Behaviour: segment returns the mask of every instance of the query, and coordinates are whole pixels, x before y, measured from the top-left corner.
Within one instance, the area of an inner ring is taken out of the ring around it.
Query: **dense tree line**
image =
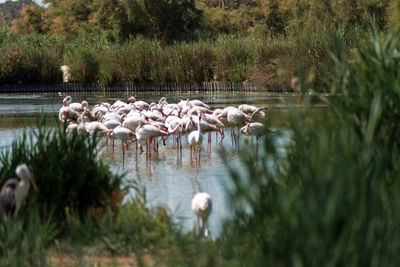
[[[36,3],[32,0],[25,0],[11,1],[9,0],[4,3],[0,5],[0,21],[2,20],[8,23],[9,23],[13,20],[20,17],[20,11],[24,5],[31,5]]]
[[[397,1],[389,0],[372,0],[367,2],[360,0],[341,1],[335,0],[287,0],[283,1],[273,0],[130,0],[44,0],[45,6],[39,6],[31,0],[22,0],[14,3],[21,8],[20,17],[12,21],[13,29],[19,33],[55,33],[65,38],[72,38],[82,34],[100,34],[114,41],[124,41],[132,37],[139,35],[166,41],[195,40],[201,37],[213,38],[217,35],[222,34],[249,35],[253,33],[269,36],[282,34],[292,36],[306,31],[314,32],[319,26],[326,30],[334,30],[341,29],[345,31],[360,27],[365,29],[372,20],[382,29],[389,25],[400,25],[400,5]]]
[[[83,33],[92,33],[105,35],[108,39],[118,41],[128,39],[135,35],[144,35],[150,37],[155,37],[166,41],[177,40],[185,38],[199,28],[201,19],[201,11],[195,7],[195,0],[153,0],[149,1],[137,0],[125,0],[121,1],[113,0],[68,0],[64,1],[56,0],[45,0],[46,7],[35,4],[24,5],[21,10],[21,17],[12,22],[14,30],[19,33],[28,33],[32,32],[49,33],[56,33],[66,38],[73,38]]]

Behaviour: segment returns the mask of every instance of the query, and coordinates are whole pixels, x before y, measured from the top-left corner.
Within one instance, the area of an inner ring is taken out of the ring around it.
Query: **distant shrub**
[[[49,46],[46,44],[39,45],[32,43],[19,44],[17,43],[13,43],[1,46],[0,47],[0,81],[7,83],[29,83],[52,82],[57,82],[61,81],[62,76],[60,68],[60,65],[62,61],[61,51],[54,47]]]
[[[100,63],[98,53],[92,48],[88,46],[80,46],[75,49],[69,50],[66,54],[64,60],[65,60],[65,64],[69,66],[71,75],[73,81],[84,83],[95,83],[99,81],[100,77],[99,78],[100,72]]]
[[[237,82],[248,80],[251,71],[257,59],[258,45],[257,39],[250,38],[237,38],[234,36],[222,36],[215,41],[216,50],[216,56],[215,71],[216,79],[224,81]]]

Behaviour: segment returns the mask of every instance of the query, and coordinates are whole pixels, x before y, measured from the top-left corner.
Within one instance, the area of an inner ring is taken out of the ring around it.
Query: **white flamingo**
[[[155,126],[144,122],[144,118],[142,118],[139,122],[139,124],[136,129],[135,133],[136,135],[137,141],[141,146],[146,143],[146,145],[148,153],[148,157],[150,160],[151,156],[151,142],[154,137],[162,136],[170,134],[166,131],[162,130]]]
[[[37,192],[37,187],[35,182],[33,178],[32,172],[29,167],[25,164],[21,164],[17,166],[15,171],[17,175],[21,180],[19,182],[16,178],[7,180],[3,186],[0,193],[0,210],[4,213],[9,216],[16,216],[21,206],[28,194],[31,182]]]
[[[134,140],[135,136],[134,131],[133,133],[130,129],[120,126],[117,127],[111,130],[109,130],[107,134],[108,138],[115,140],[116,139],[121,140],[122,150],[123,156],[123,160],[124,158],[125,148],[124,144],[128,145],[127,144],[127,141],[131,141]],[[114,147],[113,145],[113,149],[114,151]]]
[[[191,204],[191,208],[193,212],[196,216],[197,218],[196,222],[199,233],[200,236],[204,234],[205,238],[209,236],[209,232],[207,220],[212,210],[212,202],[211,197],[208,193],[204,192],[197,192],[192,199]]]
[[[190,145],[190,157],[192,160],[192,149],[194,149],[195,150],[197,146],[198,154],[199,162],[200,160],[201,146],[203,138],[202,134],[201,133],[201,124],[200,126],[201,119],[201,115],[197,123],[197,130],[190,132],[188,138],[188,142]],[[197,158],[196,159],[197,161]]]

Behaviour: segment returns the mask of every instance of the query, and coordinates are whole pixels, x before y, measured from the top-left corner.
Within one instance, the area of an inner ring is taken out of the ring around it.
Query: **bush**
[[[67,65],[69,66],[71,75],[73,81],[84,83],[97,83],[100,78],[100,63],[99,59],[98,54],[94,49],[88,46],[80,46],[75,49],[68,51],[64,59]]]
[[[107,206],[120,203],[111,203],[113,193],[120,191],[121,177],[112,174],[108,168],[97,157],[96,148],[98,141],[97,137],[90,138],[76,135],[68,136],[62,128],[49,128],[42,122],[38,122],[38,128],[25,134],[21,140],[15,141],[12,146],[12,152],[3,153],[0,158],[2,168],[0,172],[0,183],[3,184],[6,179],[14,175],[15,167],[23,161],[32,167],[34,175],[39,191],[30,190],[29,203],[33,208],[37,207],[42,218],[47,218],[51,215],[58,226],[64,226],[67,210],[73,213],[77,213],[81,218],[88,216],[97,216],[99,212]]]
[[[234,36],[222,36],[215,42],[216,50],[216,58],[215,73],[217,80],[236,82],[246,81],[250,76],[250,72],[256,61],[258,49],[258,40],[250,37],[248,38],[241,38],[239,39]]]
[[[54,82],[60,82],[62,78],[62,74],[60,68],[62,61],[62,47],[55,38],[36,35],[28,36],[7,34],[3,32],[2,34],[4,38],[0,43],[0,81],[4,83],[31,83]]]

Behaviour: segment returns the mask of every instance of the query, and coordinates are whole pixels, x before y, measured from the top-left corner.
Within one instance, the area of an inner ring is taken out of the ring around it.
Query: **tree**
[[[144,4],[151,26],[151,33],[159,38],[168,42],[175,40],[181,40],[187,38],[195,32],[200,26],[201,16],[202,12],[195,7],[195,0],[145,0]]]
[[[45,0],[44,3],[49,5],[44,15],[44,19],[46,26],[50,32],[53,32],[62,35],[65,39],[76,35],[80,32],[85,30],[89,17],[91,13],[91,9],[90,9],[92,2],[91,0]]]
[[[145,13],[143,5],[142,5],[135,0],[124,0],[120,1],[114,0],[95,0],[91,7],[92,12],[89,18],[89,23],[88,27],[93,27],[93,29],[103,32],[109,39],[118,40],[124,40],[135,34],[147,34],[148,20]]]
[[[43,22],[42,17],[44,13],[45,8],[36,4],[31,4],[27,5],[24,5],[20,13],[20,17],[12,21],[12,28],[15,32],[20,33],[31,33],[35,32],[40,33],[45,33],[46,31]]]
[[[32,0],[25,0],[11,1],[9,0],[4,3],[0,5],[0,17],[1,17],[8,23],[17,18],[20,17],[20,11],[23,7],[25,5],[31,5],[36,3]]]

